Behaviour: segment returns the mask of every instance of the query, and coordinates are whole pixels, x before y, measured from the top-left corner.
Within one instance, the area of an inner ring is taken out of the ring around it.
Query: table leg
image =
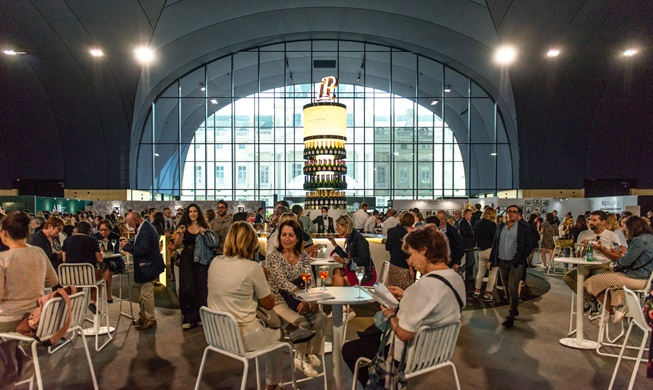
[[[577,269],[577,276],[576,313],[577,318],[576,327],[576,338],[564,338],[560,340],[561,344],[572,348],[583,349],[596,349],[598,345],[593,341],[584,339],[584,334],[583,330],[584,326],[583,316],[584,276],[584,264],[578,264]]]
[[[333,304],[332,309],[333,336],[332,345],[333,381],[332,385],[334,389],[338,390],[342,388],[345,382],[343,374],[343,367],[342,348],[344,336],[343,315],[343,305],[339,304]]]

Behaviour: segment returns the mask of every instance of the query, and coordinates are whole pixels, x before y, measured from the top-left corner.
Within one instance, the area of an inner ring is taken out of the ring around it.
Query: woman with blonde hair
[[[618,245],[621,246],[626,247],[628,246],[627,242],[626,237],[620,226],[619,222],[618,222],[615,214],[611,213],[607,213],[607,216],[605,225],[605,229],[612,231],[616,234],[619,240]]]
[[[248,352],[264,348],[279,340],[283,340],[283,332],[279,329],[270,328],[257,320],[256,315],[258,304],[268,310],[272,310],[275,305],[275,299],[271,292],[262,267],[257,263],[250,260],[254,255],[258,247],[258,237],[251,224],[243,221],[238,221],[233,223],[228,232],[223,247],[224,255],[217,258],[210,264],[208,272],[208,289],[207,306],[212,309],[231,313],[238,323],[244,349]],[[276,350],[265,355],[266,390],[275,389],[281,381],[283,352]],[[288,331],[293,330],[289,335],[290,341],[297,344],[307,342],[315,336],[315,332],[298,328],[291,324],[285,324]]]
[[[498,267],[491,267],[489,260],[493,242],[498,225],[494,222],[496,218],[496,209],[489,207],[483,213],[480,220],[474,225],[474,232],[477,245],[480,249],[479,258],[479,267],[475,282],[475,291],[473,296],[476,300],[480,297],[482,284],[486,271],[490,272],[483,299],[489,302],[494,301],[492,293],[497,277]]]

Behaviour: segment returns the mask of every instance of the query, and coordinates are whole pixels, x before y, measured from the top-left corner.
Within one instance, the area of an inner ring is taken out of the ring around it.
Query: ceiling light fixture
[[[215,105],[219,104],[218,103],[218,100],[216,99],[211,99],[210,102]]]
[[[466,109],[463,109],[460,113],[461,116],[467,113],[468,112],[468,108],[464,108]]]
[[[510,64],[515,61],[517,54],[516,50],[510,46],[505,46],[498,49],[495,54],[495,61],[500,64],[505,65]]]
[[[637,50],[632,48],[624,51],[623,55],[628,57],[635,56],[633,55],[637,54]]]
[[[103,50],[97,49],[92,49],[91,48],[90,53],[93,57],[102,57],[104,55],[102,51]]]
[[[446,85],[444,89],[445,94],[446,93],[450,93],[452,90],[452,89],[450,85]]]
[[[497,156],[497,153],[496,152],[492,152],[491,155],[492,156]]]
[[[360,82],[360,79],[361,75],[359,71],[356,81],[359,82]]]
[[[201,88],[200,89],[203,93],[206,89],[205,85],[204,83],[200,83]]]
[[[553,58],[559,56],[560,52],[560,50],[556,49],[550,49],[547,53],[547,57],[551,57]]]
[[[436,99],[434,100],[430,103],[433,107],[434,106],[437,105],[439,101]]]
[[[26,52],[11,50],[13,49],[4,49],[3,51],[5,55],[15,56],[16,55],[22,55],[26,54]]]
[[[294,80],[294,77],[292,72],[289,72],[289,76],[290,80]]]
[[[151,62],[154,58],[154,54],[152,50],[146,47],[142,47],[134,50],[136,58],[139,62],[143,63],[147,63]]]

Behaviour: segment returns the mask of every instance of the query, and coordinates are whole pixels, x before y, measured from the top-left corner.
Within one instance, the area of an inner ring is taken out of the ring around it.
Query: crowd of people
[[[624,285],[636,289],[643,289],[653,269],[653,231],[647,218],[625,213],[619,216],[601,211],[588,212],[575,218],[569,213],[560,221],[555,210],[543,216],[533,212],[526,222],[518,205],[509,205],[501,216],[494,207],[480,205],[453,212],[452,216],[442,210],[425,218],[418,208],[400,213],[391,208],[384,215],[362,203],[358,211],[333,217],[325,207],[315,219],[306,214],[301,206],[279,201],[269,219],[262,208],[254,212],[229,213],[229,204],[221,199],[214,209],[204,210],[195,202],[172,212],[171,208],[130,211],[124,216],[85,211],[74,214],[42,213],[31,217],[24,212],[11,212],[0,219],[0,331],[13,330],[46,288],[58,284],[56,270],[61,263],[88,263],[95,266],[97,279],[103,278],[110,292],[113,267],[108,264],[101,252],[132,253],[135,265],[135,280],[141,288],[141,310],[133,325],[140,330],[157,328],[154,312],[154,287],[159,274],[164,270],[158,238],[166,234],[171,265],[179,268],[178,287],[181,310],[180,326],[184,332],[201,326],[200,308],[204,306],[232,313],[239,325],[246,350],[255,350],[287,336],[296,346],[295,367],[309,377],[317,376],[325,343],[327,316],[316,304],[298,301],[292,293],[314,285],[314,279],[301,276],[313,273],[310,260],[321,246],[313,243],[311,233],[324,233],[334,248],[331,257],[343,267],[333,269],[330,282],[335,286],[371,285],[377,282],[377,274],[364,233],[383,233],[390,260],[387,283],[392,294],[401,302],[401,310],[383,307],[382,312],[399,340],[398,350],[412,338],[420,326],[456,322],[465,303],[467,281],[473,299],[495,302],[493,290],[500,281],[510,305],[503,326],[512,328],[519,313],[520,291],[536,251],[541,251],[542,266],[552,263],[556,240],[568,240],[577,244],[575,251],[571,245],[566,255],[580,255],[591,247],[598,264],[586,267],[585,309],[596,312],[606,293],[610,294],[608,312],[617,320],[624,316],[623,295],[611,288]],[[342,352],[350,365],[360,356],[378,351],[378,333],[371,333],[375,339],[349,342]],[[270,390],[280,382],[279,357],[269,356],[265,379]],[[257,229],[270,228],[265,254],[260,252]],[[574,268],[565,275],[566,284],[575,292],[577,272]],[[89,310],[96,313],[96,296],[90,298]],[[336,236],[346,239],[343,248],[335,240]],[[361,281],[357,278],[356,271],[365,273]],[[366,382],[365,372],[358,380]],[[448,287],[438,279],[446,278]],[[482,289],[486,273],[489,279]]]

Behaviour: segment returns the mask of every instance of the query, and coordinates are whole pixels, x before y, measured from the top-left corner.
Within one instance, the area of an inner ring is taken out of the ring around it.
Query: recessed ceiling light
[[[102,51],[103,50],[97,49],[92,49],[91,48],[90,53],[93,57],[102,57],[104,55]]]
[[[623,55],[628,57],[633,56],[636,54],[637,54],[637,50],[632,48],[624,51]]]
[[[491,155],[492,156],[497,156],[497,153],[496,152],[492,152]]]
[[[155,158],[156,157],[159,157],[159,154],[158,153],[154,153]]]
[[[151,62],[154,58],[154,54],[152,50],[146,47],[142,47],[135,50],[134,50],[136,58],[139,62],[143,63],[147,63]]]
[[[446,93],[448,93],[452,91],[451,87],[449,86],[445,86],[444,91]]]
[[[204,83],[201,83],[200,85],[201,87],[200,89],[203,93],[206,89],[206,88]]]
[[[4,49],[3,51],[5,55],[15,56],[16,55],[22,55],[26,54],[26,52],[11,50],[13,49]]]
[[[432,101],[431,104],[433,106],[437,104],[438,104],[438,100],[436,99]]]
[[[495,58],[496,62],[500,64],[506,65],[512,63],[516,58],[517,52],[513,47],[505,46],[500,48],[496,51]]]
[[[216,99],[212,99],[209,101],[213,104],[218,104],[218,100]]]
[[[547,56],[550,57],[555,57],[559,56],[560,52],[560,50],[556,49],[551,49],[547,52]]]

